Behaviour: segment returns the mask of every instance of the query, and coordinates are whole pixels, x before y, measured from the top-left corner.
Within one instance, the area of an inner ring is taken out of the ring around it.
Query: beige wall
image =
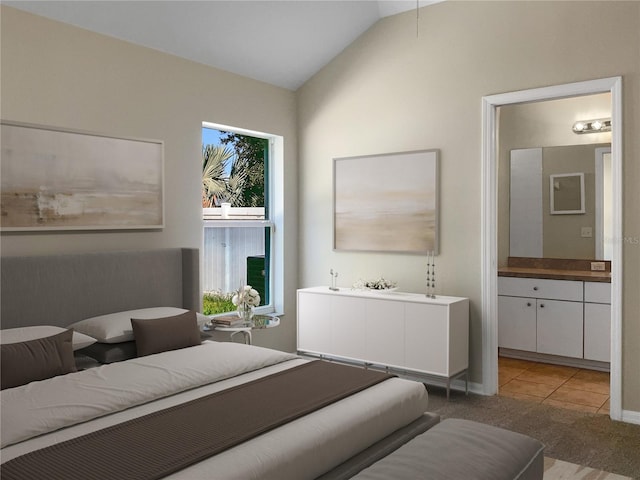
[[[624,235],[628,240],[624,247],[623,350],[623,409],[640,412],[640,376],[636,370],[640,360],[640,297],[636,294],[640,283],[640,243],[640,218],[637,213],[640,203],[640,138],[636,133],[640,128],[640,2],[444,2],[420,9],[418,37],[415,11],[387,18],[374,26],[298,91],[298,108],[300,159],[300,285],[305,286],[329,284],[329,267],[339,271],[339,284],[348,286],[360,277],[383,276],[398,281],[401,290],[423,292],[426,261],[424,256],[336,252],[332,251],[332,158],[339,157],[435,148],[441,149],[440,180],[440,255],[436,258],[437,292],[471,298],[471,381],[480,383],[482,371],[481,277],[481,148],[482,144],[481,99],[485,95],[612,76],[623,75],[624,125]],[[595,32],[607,42],[583,45]]]
[[[201,186],[201,121],[207,121],[280,135],[284,136],[285,150],[285,236],[285,316],[280,328],[258,333],[257,342],[292,352],[295,348],[296,229],[296,151],[295,96],[292,92],[158,52],[2,6],[1,15],[2,119],[103,133],[107,135],[161,139],[165,146],[165,228],[158,231],[128,231],[71,233],[3,234],[1,240],[2,256],[173,247],[202,247]]]

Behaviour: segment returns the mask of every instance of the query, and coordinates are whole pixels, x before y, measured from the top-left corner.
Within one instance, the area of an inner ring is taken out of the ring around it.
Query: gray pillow
[[[62,332],[68,328],[46,325],[39,325],[37,326],[18,327],[9,329],[4,329],[0,330],[0,344],[18,343],[48,337]],[[92,344],[96,343],[97,339],[81,333],[74,329],[73,334],[73,347],[74,351],[84,348]]]
[[[76,371],[73,349],[73,330],[66,330],[55,335],[23,342],[0,345],[0,377],[1,389],[11,388],[60,375]]]
[[[131,319],[136,346],[138,356],[142,356],[198,345],[201,343],[199,328],[195,311],[188,311],[182,314],[174,316],[151,319]]]

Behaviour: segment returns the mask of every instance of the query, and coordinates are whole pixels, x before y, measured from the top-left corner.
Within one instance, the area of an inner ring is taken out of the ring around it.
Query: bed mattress
[[[222,390],[296,366],[307,361],[293,355],[253,346],[230,343],[205,342],[201,345],[94,368],[2,391],[2,463],[31,451]],[[295,479],[316,478],[390,434],[422,416],[427,407],[427,394],[423,384],[397,378],[392,378],[230,449],[167,477],[173,479]],[[269,408],[268,404],[257,404],[255,408]]]

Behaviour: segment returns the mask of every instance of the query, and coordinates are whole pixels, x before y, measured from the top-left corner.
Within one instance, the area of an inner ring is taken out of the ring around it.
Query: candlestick
[[[427,259],[426,288],[426,297],[431,298],[435,298],[435,251],[427,251]]]
[[[431,261],[430,259],[431,255],[431,251],[427,251],[427,259],[426,280],[426,297],[430,298],[430,283],[431,285],[430,278],[430,267]]]
[[[332,269],[330,269],[331,281],[331,286],[328,288],[333,291],[337,291],[339,290],[336,286],[336,280],[338,276],[338,272],[334,272],[334,270]]]
[[[431,287],[432,289],[432,298],[436,299],[435,290],[435,251],[432,251],[432,273],[431,277],[432,283]]]

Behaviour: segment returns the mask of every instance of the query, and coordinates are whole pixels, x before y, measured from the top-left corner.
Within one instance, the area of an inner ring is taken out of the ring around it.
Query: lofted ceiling
[[[6,5],[69,24],[175,55],[294,91],[381,18],[441,1],[413,0],[287,0],[127,1],[48,0],[44,1],[19,0],[1,2]]]

